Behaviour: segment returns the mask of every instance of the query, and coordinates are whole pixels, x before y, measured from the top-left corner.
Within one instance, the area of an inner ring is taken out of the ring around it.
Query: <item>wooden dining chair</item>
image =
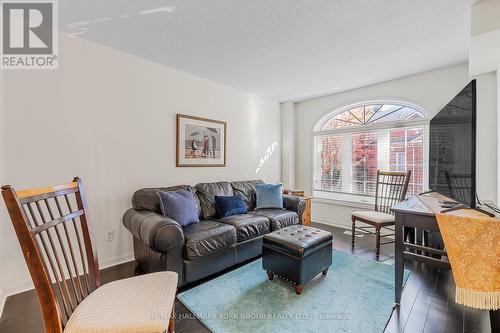
[[[86,333],[91,332],[165,332],[168,325],[168,331],[173,333],[174,327],[173,307],[177,285],[177,272],[162,272],[143,275],[116,281],[101,286],[97,254],[96,249],[93,243],[86,202],[81,180],[76,177],[73,182],[63,185],[19,191],[15,191],[10,185],[2,186],[2,194],[34,284],[42,315],[46,332]]]
[[[355,245],[356,230],[361,231],[357,234],[374,234],[376,237],[376,256],[379,257],[380,250],[380,246],[387,244],[394,243],[394,240],[381,243],[381,238],[390,236],[394,236],[394,230],[388,227],[395,225],[395,218],[390,208],[405,199],[411,174],[411,170],[406,172],[387,172],[378,170],[375,197],[375,204],[374,211],[356,211],[351,213],[352,225],[352,249]],[[393,233],[381,235],[381,229],[386,229]],[[357,226],[356,221],[362,222],[365,226]]]

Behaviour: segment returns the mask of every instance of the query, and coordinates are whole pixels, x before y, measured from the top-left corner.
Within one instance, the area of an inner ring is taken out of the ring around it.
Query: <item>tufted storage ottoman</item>
[[[288,280],[294,284],[296,293],[300,295],[304,284],[321,272],[326,275],[328,269],[332,262],[332,244],[333,238],[332,233],[312,227],[300,225],[294,225],[280,229],[268,234],[263,237],[263,256],[262,261],[264,270],[266,270],[270,281],[277,275]]]

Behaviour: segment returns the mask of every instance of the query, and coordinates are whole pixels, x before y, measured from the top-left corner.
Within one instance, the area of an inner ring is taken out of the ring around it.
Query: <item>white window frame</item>
[[[423,127],[424,131],[423,178],[424,190],[428,183],[428,179],[429,147],[428,143],[429,137],[429,128],[430,122],[429,113],[423,108],[413,103],[408,102],[395,99],[378,99],[354,103],[338,108],[336,108],[329,112],[318,121],[314,127],[311,138],[312,145],[311,154],[311,185],[310,192],[314,198],[322,201],[334,203],[342,205],[365,207],[368,205],[374,205],[375,199],[373,196],[355,194],[338,192],[320,191],[314,189],[315,157],[315,137],[326,135],[343,135],[353,133],[359,133],[361,128],[366,128],[370,131],[376,131],[386,129],[392,129],[414,127]],[[376,105],[378,104],[384,104],[406,106],[416,110],[421,113],[424,117],[419,119],[413,119],[384,122],[367,125],[355,125],[342,128],[325,129],[321,129],[326,122],[332,118],[346,111],[359,107],[369,105]]]

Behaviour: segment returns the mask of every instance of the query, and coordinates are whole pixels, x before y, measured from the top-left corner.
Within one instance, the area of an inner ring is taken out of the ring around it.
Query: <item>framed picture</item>
[[[181,114],[177,114],[176,125],[176,167],[226,167],[226,122]]]

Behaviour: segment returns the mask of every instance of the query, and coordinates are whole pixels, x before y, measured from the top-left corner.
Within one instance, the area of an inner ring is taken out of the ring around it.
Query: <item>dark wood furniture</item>
[[[398,306],[401,301],[402,288],[403,284],[404,260],[410,260],[420,262],[439,268],[451,270],[451,266],[447,258],[446,250],[437,248],[432,244],[441,243],[435,241],[438,237],[440,241],[439,229],[435,214],[448,211],[451,208],[442,206],[444,202],[453,200],[443,195],[433,192],[421,194],[420,195],[412,196],[391,208],[396,217],[395,232],[395,302]],[[492,332],[499,329],[500,325],[500,310],[490,310],[490,320]],[[417,233],[416,244],[405,242],[404,227],[414,227]],[[494,212],[483,206],[480,211],[486,214],[492,214]]]
[[[32,278],[41,308],[46,332],[61,332],[64,326],[74,310],[86,297],[100,286],[100,279],[96,249],[93,246],[87,222],[85,197],[78,178],[73,182],[68,184],[16,192],[10,185],[2,186],[2,193]],[[69,202],[72,194],[76,199],[76,208]],[[64,240],[70,247],[62,247],[63,251],[57,250]],[[54,200],[57,212],[52,210],[54,205],[49,204],[50,199]],[[66,279],[65,272],[70,272],[72,278]],[[60,224],[64,227],[62,231],[55,227]],[[77,227],[76,217],[82,222]],[[50,281],[55,278],[55,285]],[[77,260],[82,263],[80,267]]]
[[[311,219],[312,201],[312,197],[304,197],[305,205],[304,211],[302,217],[302,224],[307,226],[311,226]]]
[[[289,195],[296,196],[303,198],[305,203],[304,210],[302,214],[302,225],[311,226],[311,222],[312,198],[311,196],[306,196],[304,195],[304,191],[300,190],[285,190],[284,189],[283,194]]]
[[[437,193],[430,193],[412,196],[391,208],[395,215],[395,300],[396,304],[400,304],[403,280],[404,262],[405,259],[421,262],[441,268],[452,269],[446,258],[446,253],[445,251],[428,245],[428,240],[422,235],[438,235],[439,228],[434,214],[447,208],[442,208],[440,201],[450,201],[451,199]],[[417,235],[416,243],[409,243],[404,240],[404,227],[411,227],[415,228]],[[436,244],[436,242],[431,240],[430,244]]]
[[[96,249],[93,244],[88,217],[86,199],[80,178],[74,178],[73,182],[62,185],[20,191],[16,191],[9,185],[2,186],[2,194],[18,239],[35,288],[45,326],[45,332],[54,332],[61,333],[79,305],[101,286],[100,274]],[[173,316],[169,323],[169,332],[173,332]]]
[[[390,208],[404,199],[406,195],[411,174],[411,170],[407,172],[386,172],[377,170],[377,178],[375,198],[375,211],[361,211],[352,213],[352,249],[355,245],[356,230],[358,230],[363,234],[374,234],[376,237],[376,255],[379,256],[380,250],[380,246],[386,244],[395,243],[392,240],[381,243],[381,238],[394,235],[394,229],[387,228],[394,225],[395,221]],[[381,229],[389,229],[391,233],[381,235]],[[357,226],[355,221],[359,221],[369,226]],[[374,232],[370,231],[374,227]]]

